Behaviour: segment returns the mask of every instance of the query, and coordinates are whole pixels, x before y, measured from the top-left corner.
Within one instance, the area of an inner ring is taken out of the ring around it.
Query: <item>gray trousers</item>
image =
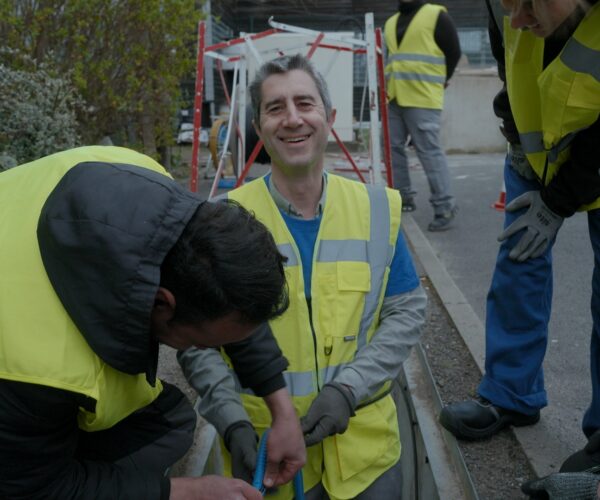
[[[399,190],[403,198],[411,198],[416,192],[412,189],[405,147],[409,134],[415,147],[417,155],[426,175],[430,190],[430,202],[433,207],[435,215],[447,214],[454,206],[454,199],[451,193],[449,173],[445,155],[440,144],[441,110],[409,107],[402,107],[391,101],[388,105],[393,177],[394,187]]]
[[[400,500],[402,496],[402,469],[401,462],[399,459],[398,462],[380,476],[367,488],[355,497],[355,500]],[[305,493],[305,500],[330,500],[321,482],[320,483],[315,486]]]

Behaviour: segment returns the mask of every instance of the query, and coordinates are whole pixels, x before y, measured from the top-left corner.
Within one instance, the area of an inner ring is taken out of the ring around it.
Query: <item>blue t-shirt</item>
[[[310,220],[300,219],[289,215],[280,209],[283,218],[299,249],[302,264],[305,287],[305,296],[310,298],[313,253],[321,221],[320,216]],[[411,257],[408,250],[403,234],[399,230],[394,256],[390,268],[390,272],[385,295],[387,297],[410,291],[416,288],[420,283]]]

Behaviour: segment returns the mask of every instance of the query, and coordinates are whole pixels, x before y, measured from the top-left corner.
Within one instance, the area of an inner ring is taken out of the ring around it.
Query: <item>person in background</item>
[[[399,0],[398,12],[386,21],[384,31],[387,54],[386,76],[394,187],[400,191],[403,201],[402,211],[413,212],[416,207],[409,171],[406,147],[409,136],[426,175],[430,190],[430,202],[433,208],[434,218],[427,228],[431,231],[443,231],[451,228],[457,209],[452,192],[449,171],[445,155],[440,142],[441,115],[444,104],[444,92],[460,58],[461,53],[457,31],[444,6],[427,3],[422,0]]]
[[[304,56],[294,55],[267,62],[260,69],[250,87],[254,113],[254,126],[272,160],[271,173],[227,194],[250,210],[270,229],[281,252],[288,257],[285,267],[291,306],[282,316],[262,326],[273,333],[291,365],[284,375],[299,417],[307,446],[307,463],[303,470],[306,499],[397,499],[401,494],[400,441],[396,409],[390,389],[424,324],[426,299],[400,228],[401,200],[397,191],[378,186],[364,184],[325,172],[325,150],[335,114],[325,81]],[[224,361],[219,369],[212,359],[220,356],[218,351],[191,349],[179,354],[179,361],[190,383],[200,394],[199,410],[223,435],[228,465],[235,477],[250,478],[256,455],[256,439],[268,426],[266,407],[254,394],[239,387]],[[292,498],[289,487],[280,489],[273,498]]]
[[[156,378],[159,342],[181,350],[191,346],[209,348],[232,343],[231,357],[241,379],[263,395],[273,414],[273,425],[286,440],[271,439],[267,478],[269,486],[289,481],[306,460],[301,430],[281,373],[288,366],[269,331],[256,331],[258,325],[283,313],[288,305],[282,257],[267,229],[242,207],[233,203],[206,203],[181,187],[151,158],[123,148],[95,146],[64,151],[0,173],[0,412],[0,498],[13,499],[101,499],[188,500],[239,499],[260,500],[261,494],[245,482],[214,476],[196,478],[167,476],[168,468],[183,456],[192,443],[197,416],[181,390]]]
[[[592,399],[583,419],[583,431],[589,439],[587,446],[567,459],[560,472],[595,470],[600,464],[600,165],[600,72],[600,6],[597,1],[563,0],[506,0],[502,2],[509,14],[504,16],[496,0],[487,0],[490,13],[490,38],[504,87],[494,101],[495,112],[503,121],[502,129],[510,145],[504,168],[507,201],[504,232],[498,237],[501,243],[487,301],[485,375],[477,390],[481,399],[449,404],[440,413],[440,422],[457,437],[463,439],[489,438],[508,425],[522,426],[535,424],[540,419],[540,410],[547,405],[542,366],[547,343],[552,299],[552,248],[564,219],[579,211],[587,214],[590,241],[594,255],[591,306],[593,325],[590,350],[592,389]],[[562,479],[551,476],[534,484],[540,487],[562,485]]]

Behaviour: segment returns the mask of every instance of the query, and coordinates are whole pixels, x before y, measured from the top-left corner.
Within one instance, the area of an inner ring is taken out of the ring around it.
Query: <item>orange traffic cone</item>
[[[501,191],[498,200],[491,205],[491,207],[499,211],[504,211],[505,207],[506,194],[504,181],[503,180]]]

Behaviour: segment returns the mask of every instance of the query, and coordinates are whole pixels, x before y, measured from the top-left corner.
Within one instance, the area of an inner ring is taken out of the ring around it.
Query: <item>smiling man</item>
[[[267,479],[276,485],[291,479],[304,462],[305,452],[300,427],[281,374],[287,364],[269,331],[256,331],[260,324],[281,314],[287,307],[283,258],[266,228],[237,203],[207,203],[179,186],[153,159],[124,148],[86,147],[55,154],[0,174],[0,438],[0,498],[81,499],[207,500],[237,498],[260,500],[260,492],[244,482],[212,476],[198,478],[168,477],[167,470],[191,445],[196,418],[191,406],[178,388],[157,380],[158,342],[178,348],[227,346],[241,380],[264,397],[279,431],[287,439],[271,444],[276,451],[269,459]]]
[[[390,394],[390,382],[396,377],[413,344],[417,342],[424,319],[426,300],[400,229],[401,201],[397,191],[353,181],[324,172],[325,150],[335,114],[325,82],[304,56],[297,55],[268,62],[259,70],[250,88],[254,111],[254,126],[272,160],[271,173],[229,193],[229,197],[254,212],[272,233],[280,251],[288,257],[285,268],[291,303],[287,313],[263,326],[272,331],[290,364],[284,376],[302,424],[307,448],[307,463],[303,470],[306,499],[334,498],[395,499],[401,495],[400,444],[395,404]],[[188,379],[201,395],[200,412],[219,429],[228,452],[227,463],[235,477],[250,479],[256,456],[256,430],[260,435],[268,425],[268,409],[254,393],[242,391],[225,364],[206,363],[215,353],[192,349],[178,355]],[[292,498],[290,489],[281,487],[273,498]]]

